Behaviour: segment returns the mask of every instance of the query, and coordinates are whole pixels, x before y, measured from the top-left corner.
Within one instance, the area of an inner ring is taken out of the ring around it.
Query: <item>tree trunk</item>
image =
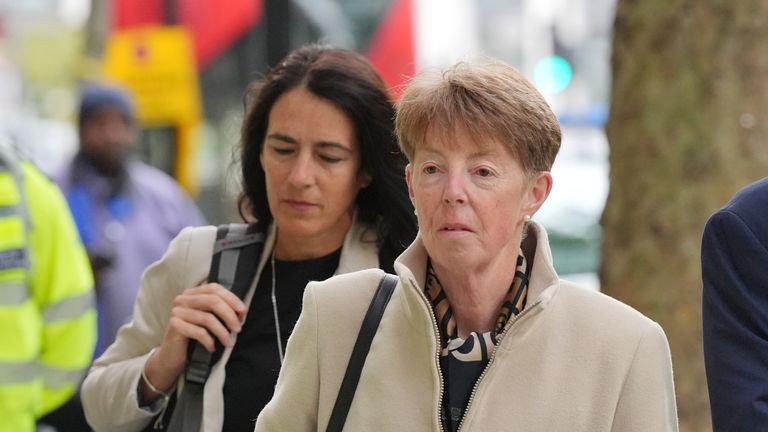
[[[710,214],[727,202],[733,193],[741,187],[768,174],[768,0],[619,0],[615,24],[611,113],[607,128],[611,152],[610,192],[603,216],[603,247],[601,277],[603,291],[639,309],[663,326],[671,344],[681,431],[703,431],[711,429],[701,341],[701,289],[700,248],[703,225]]]

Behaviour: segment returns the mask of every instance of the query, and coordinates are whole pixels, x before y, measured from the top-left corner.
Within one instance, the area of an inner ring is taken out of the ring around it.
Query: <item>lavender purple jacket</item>
[[[92,259],[96,256],[102,257],[106,266],[99,274],[96,287],[99,328],[96,358],[114,341],[119,327],[130,321],[142,274],[151,263],[160,259],[171,241],[184,227],[205,225],[204,218],[194,203],[171,177],[159,170],[141,162],[136,161],[129,163],[124,183],[119,187],[120,193],[115,194],[115,185],[86,163],[76,158],[55,179],[66,196],[82,239]]]

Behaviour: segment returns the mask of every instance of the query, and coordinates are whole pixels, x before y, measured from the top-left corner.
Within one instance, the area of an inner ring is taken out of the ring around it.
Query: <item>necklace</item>
[[[276,333],[277,345],[280,362],[282,366],[284,356],[283,355],[282,340],[279,320],[276,296],[276,276],[275,257],[275,253],[274,248],[271,255],[272,284],[271,289],[271,299],[273,308]]]

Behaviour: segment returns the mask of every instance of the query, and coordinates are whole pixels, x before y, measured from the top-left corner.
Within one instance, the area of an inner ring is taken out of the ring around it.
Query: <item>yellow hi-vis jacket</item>
[[[0,140],[0,432],[34,432],[36,419],[62,404],[74,394],[91,360],[96,338],[96,315],[94,304],[93,279],[86,253],[80,241],[65,200],[56,186],[29,162],[17,155],[10,145]]]

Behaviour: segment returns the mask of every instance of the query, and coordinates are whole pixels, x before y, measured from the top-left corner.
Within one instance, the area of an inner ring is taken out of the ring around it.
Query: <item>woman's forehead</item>
[[[415,151],[424,150],[440,150],[455,151],[459,150],[470,151],[474,153],[495,153],[509,150],[509,146],[504,144],[502,140],[491,132],[469,127],[461,124],[456,124],[449,127],[439,127],[436,125],[431,125],[427,130],[422,140],[416,144]]]

